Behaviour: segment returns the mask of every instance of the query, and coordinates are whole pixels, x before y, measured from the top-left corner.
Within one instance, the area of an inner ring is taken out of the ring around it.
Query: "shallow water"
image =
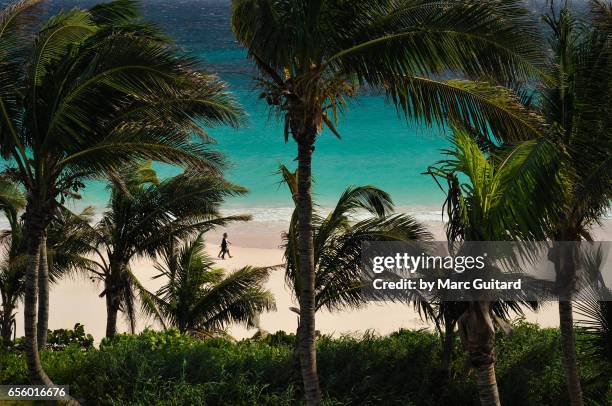
[[[271,212],[272,219],[287,211],[292,205],[287,189],[279,186],[278,165],[282,163],[291,167],[295,166],[296,147],[294,141],[284,144],[282,130],[277,119],[270,115],[266,105],[258,100],[258,92],[252,80],[253,73],[245,52],[234,39],[230,27],[230,0],[190,0],[170,1],[150,0],[142,3],[146,17],[162,26],[184,50],[200,58],[206,68],[228,82],[249,115],[249,124],[241,129],[220,128],[208,129],[218,142],[217,148],[226,153],[231,165],[226,177],[250,190],[247,196],[231,200],[227,206],[230,211],[248,207],[258,213]],[[448,146],[441,129],[427,129],[413,122],[407,123],[381,95],[364,95],[354,100],[346,114],[340,118],[338,128],[343,137],[340,141],[328,132],[323,133],[317,142],[314,160],[315,197],[322,206],[330,207],[347,185],[374,185],[382,188],[391,194],[397,205],[408,207],[415,211],[426,213],[440,209],[443,196],[431,178],[421,174],[427,167],[441,158],[440,149]],[[106,203],[107,193],[103,183],[91,183],[84,192],[83,200],[76,203],[77,207],[91,204],[100,208]],[[91,1],[58,0],[47,2],[50,14],[60,8],[86,7],[96,2]],[[167,167],[160,167],[161,175],[170,175],[175,171]]]

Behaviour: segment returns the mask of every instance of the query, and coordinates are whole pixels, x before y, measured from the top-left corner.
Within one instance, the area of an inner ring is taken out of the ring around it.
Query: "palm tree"
[[[551,140],[563,151],[560,177],[564,186],[563,200],[558,204],[561,213],[550,236],[553,241],[570,241],[591,240],[590,229],[605,213],[610,206],[610,197],[612,189],[612,147],[610,133],[612,122],[612,107],[609,102],[612,94],[612,4],[604,1],[590,1],[585,22],[577,18],[565,3],[557,12],[551,5],[551,12],[543,18],[551,30],[550,75],[556,79],[556,85],[545,86],[542,90],[541,109],[551,130]],[[563,361],[571,406],[583,405],[576,354],[573,315],[572,294],[576,273],[576,260],[571,249],[558,250],[559,256],[554,259],[560,291],[559,310]]]
[[[150,310],[163,324],[177,327],[180,331],[201,334],[217,333],[231,323],[240,323],[250,327],[257,327],[258,317],[262,312],[276,309],[273,294],[262,286],[269,276],[270,268],[245,267],[226,275],[222,269],[214,268],[214,262],[204,251],[203,235],[201,234],[177,247],[172,240],[165,248],[162,255],[163,260],[155,266],[160,273],[154,278],[166,277],[167,281],[153,297],[153,306]]]
[[[84,241],[91,244],[91,251],[97,259],[88,269],[93,275],[93,280],[98,279],[104,283],[104,289],[100,295],[106,299],[107,313],[106,337],[112,338],[116,333],[118,311],[124,312],[130,324],[131,330],[135,330],[135,299],[137,295],[143,305],[151,305],[149,294],[130,269],[130,263],[137,256],[153,258],[168,244],[168,239],[178,239],[234,221],[247,221],[249,216],[235,216],[223,217],[219,212],[219,207],[225,197],[245,193],[244,189],[228,182],[217,176],[204,175],[188,172],[160,181],[149,163],[133,167],[126,167],[121,175],[114,176],[109,185],[111,195],[107,210],[99,221],[84,234]]]
[[[0,316],[0,335],[4,344],[10,343],[15,321],[15,311],[18,300],[23,296],[23,277],[24,273],[22,243],[23,236],[22,231],[22,223],[18,216],[19,211],[25,207],[25,198],[17,184],[3,176],[0,180],[0,208],[8,221],[10,229],[2,232],[1,240],[3,253],[3,260],[0,269],[0,293],[2,300],[2,312]]]
[[[441,355],[442,371],[446,379],[450,379],[452,372],[452,365],[456,333],[455,328],[458,327],[464,328],[460,324],[462,318],[470,309],[470,302],[464,301],[456,301],[452,294],[448,298],[441,294],[429,303],[429,306],[417,303],[417,308],[421,310],[421,317],[426,321],[433,321],[442,341],[442,351]],[[506,333],[510,333],[511,329],[510,322],[512,317],[519,317],[524,316],[524,307],[536,312],[539,308],[539,303],[535,301],[528,301],[518,297],[514,300],[499,300],[489,303],[490,307],[490,315],[496,327],[500,328]],[[416,300],[421,300],[418,296]]]
[[[2,177],[0,181],[0,203],[11,228],[2,232],[3,261],[0,270],[0,294],[2,298],[2,318],[0,322],[1,335],[5,343],[10,342],[14,324],[14,311],[19,300],[23,299],[25,284],[25,266],[26,260],[23,231],[24,223],[18,216],[25,205],[25,199],[17,183],[7,177]],[[46,261],[49,272],[50,283],[56,282],[70,273],[90,265],[90,260],[85,257],[89,250],[88,246],[83,243],[83,234],[81,230],[81,224],[85,223],[92,215],[92,211],[88,208],[79,214],[75,214],[65,208],[61,207],[51,221],[47,234],[45,257],[41,256],[41,269]],[[43,349],[46,344],[47,321],[39,312],[38,325],[38,347]]]
[[[502,83],[526,78],[538,72],[541,57],[537,49],[534,25],[520,1],[486,2],[471,0],[359,0],[353,1],[315,0],[234,0],[232,26],[237,38],[246,48],[257,69],[257,81],[263,90],[261,96],[283,119],[285,141],[291,136],[297,142],[299,239],[298,249],[301,272],[300,317],[304,331],[299,346],[306,401],[310,405],[321,403],[321,396],[316,369],[315,330],[315,265],[312,216],[311,165],[316,138],[325,126],[337,137],[336,123],[338,116],[357,93],[359,84],[385,90],[408,117],[416,118],[428,124],[443,122],[446,117],[453,116],[475,125],[485,134],[489,129],[502,130],[520,139],[538,132],[537,121],[518,104],[511,92],[484,82]],[[439,80],[449,73],[456,73],[479,81]]]
[[[348,187],[340,197],[334,209],[325,217],[315,213],[313,217],[313,227],[315,270],[315,313],[323,308],[333,312],[348,308],[357,308],[365,304],[370,296],[364,290],[362,267],[362,243],[366,241],[401,241],[430,240],[431,236],[424,226],[406,214],[392,215],[393,202],[387,193],[373,186]],[[298,250],[299,223],[297,209],[293,212],[288,232],[284,236],[284,243],[286,267],[285,278],[287,284],[300,304],[300,294],[301,272]],[[297,207],[297,172],[291,172],[281,164],[280,171],[290,191]],[[368,218],[358,221],[355,217],[360,211],[368,214]],[[296,334],[299,342],[302,324],[300,319]],[[299,309],[292,309],[300,314]]]
[[[137,159],[149,159],[196,168],[204,172],[218,172],[221,162],[220,156],[206,149],[207,137],[197,125],[221,123],[237,125],[242,114],[219,80],[201,70],[193,59],[180,54],[156,28],[141,21],[136,5],[130,1],[118,1],[86,10],[76,9],[53,16],[32,36],[29,22],[37,1],[24,0],[4,9],[0,15],[1,71],[0,96],[0,143],[2,156],[14,163],[26,190],[27,201],[24,218],[26,252],[28,256],[25,295],[25,351],[30,380],[41,385],[52,383],[42,368],[37,349],[37,307],[40,257],[46,229],[59,203],[78,192],[86,179],[106,175]],[[46,293],[48,280],[43,268],[39,288]]]
[[[546,220],[555,214],[546,203],[553,200],[558,190],[553,187],[544,188],[555,174],[553,147],[546,139],[525,141],[512,146],[506,146],[487,156],[480,149],[472,134],[460,129],[455,129],[454,140],[454,149],[445,151],[449,158],[430,168],[428,174],[447,182],[447,199],[445,204],[448,215],[447,234],[450,248],[456,247],[458,242],[483,241],[540,241],[549,231]],[[517,308],[520,302],[493,303],[486,301],[471,301],[462,303],[453,302],[443,303],[441,318],[445,319],[447,327],[446,334],[450,334],[455,322],[459,325],[462,340],[470,356],[470,362],[475,371],[481,405],[500,405],[495,373],[494,322],[499,321],[511,310]]]

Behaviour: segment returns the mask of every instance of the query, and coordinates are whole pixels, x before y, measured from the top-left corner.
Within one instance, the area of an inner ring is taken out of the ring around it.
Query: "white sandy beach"
[[[84,324],[87,332],[92,334],[98,342],[104,335],[106,315],[104,298],[98,296],[102,289],[101,285],[94,285],[86,276],[70,280],[64,280],[52,287],[50,297],[50,316],[49,325],[50,329],[71,328],[78,322]],[[207,235],[207,251],[216,258],[222,231],[229,231],[233,259],[218,260],[218,265],[229,271],[248,265],[261,266],[277,265],[282,263],[281,233],[284,228],[282,223],[270,223],[253,222],[245,224],[237,224],[222,230],[211,232]],[[317,314],[317,329],[324,334],[358,334],[370,329],[380,334],[386,334],[401,328],[421,328],[430,327],[422,322],[410,306],[396,304],[380,304],[372,303],[361,309],[334,313],[323,311]],[[267,285],[276,297],[277,311],[262,315],[260,322],[263,329],[270,332],[281,330],[292,332],[296,331],[297,315],[288,309],[296,305],[284,283],[283,269],[278,269],[272,273]],[[146,287],[153,291],[163,282],[150,279],[156,272],[151,261],[139,260],[131,264],[134,270]],[[527,314],[527,320],[546,326],[554,326],[558,324],[557,306],[549,302],[540,312]],[[237,339],[248,337],[254,334],[255,330],[232,325],[229,332]],[[598,240],[612,241],[612,222],[607,220],[605,226],[596,233]],[[442,226],[441,222],[429,222],[428,226],[437,239],[443,239]],[[152,320],[140,319],[137,326],[138,330],[148,327],[158,327]],[[17,318],[17,335],[23,335],[23,314],[20,312]],[[127,331],[127,326],[122,319],[119,327],[119,331]]]

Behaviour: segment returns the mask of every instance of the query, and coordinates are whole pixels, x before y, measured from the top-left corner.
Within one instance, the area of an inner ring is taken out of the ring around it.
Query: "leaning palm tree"
[[[533,21],[519,0],[491,1],[461,0],[358,0],[352,1],[318,0],[234,0],[233,5],[232,27],[237,38],[246,48],[257,69],[257,81],[263,90],[261,96],[283,119],[285,141],[291,136],[297,142],[299,239],[298,249],[301,272],[300,317],[304,329],[299,346],[306,401],[310,405],[322,402],[316,369],[315,332],[315,265],[312,223],[311,164],[317,136],[325,126],[337,137],[336,120],[361,85],[386,91],[407,116],[422,120],[428,124],[442,123],[449,115],[475,125],[485,133],[492,128],[522,139],[539,131],[536,120],[517,104],[511,92],[484,82],[501,83],[527,78],[538,72],[540,61]],[[439,79],[455,72],[463,78],[476,78],[478,82]]]
[[[60,203],[83,188],[85,180],[115,172],[126,163],[141,159],[148,159],[195,168],[203,172],[218,172],[221,162],[219,155],[209,151],[203,142],[209,139],[197,126],[221,123],[237,125],[242,114],[219,79],[202,71],[194,60],[179,53],[156,28],[141,21],[134,2],[122,0],[85,10],[76,9],[55,15],[34,31],[30,23],[38,0],[25,0],[5,8],[0,14],[0,78],[0,153],[13,162],[26,191],[27,201],[24,218],[26,252],[28,257],[25,294],[25,351],[30,380],[34,383],[52,384],[41,365],[37,348],[37,303],[39,288],[45,293],[48,289],[47,270],[42,268],[38,279],[42,243],[49,223]]]
[[[24,222],[17,216],[21,213],[16,209],[25,206],[25,198],[15,182],[8,179],[1,179],[0,184],[0,203],[10,226],[10,230],[3,230],[1,242],[3,254],[0,269],[0,294],[2,298],[2,318],[0,318],[0,329],[4,343],[9,343],[14,324],[14,311],[19,301],[23,299],[25,291],[25,274],[26,256],[23,241]],[[70,274],[91,265],[91,260],[85,256],[89,251],[89,246],[85,242],[81,224],[86,224],[93,212],[88,208],[78,215],[62,207],[53,218],[47,231],[46,248],[40,258],[42,268],[44,264],[49,270],[49,278],[51,283],[56,282]],[[46,317],[39,311],[37,323],[39,348],[43,348],[46,344],[47,324]]]
[[[151,298],[138,279],[131,271],[130,264],[135,257],[155,258],[160,251],[165,249],[169,239],[180,239],[234,221],[247,221],[249,216],[222,216],[218,209],[224,198],[246,192],[243,188],[230,183],[217,176],[204,175],[188,172],[160,181],[149,163],[137,166],[126,167],[121,174],[113,178],[109,185],[111,195],[107,209],[100,220],[84,234],[84,242],[91,245],[91,251],[96,259],[88,268],[95,280],[99,280],[105,285],[100,297],[105,297],[107,310],[106,337],[112,338],[116,333],[118,312],[123,312],[134,332],[136,315],[135,300],[137,296],[143,305],[150,305]]]
[[[357,308],[365,304],[370,297],[365,290],[362,266],[362,243],[368,241],[406,241],[429,240],[431,236],[424,226],[410,216],[404,214],[392,215],[393,204],[389,194],[373,186],[348,187],[340,197],[336,205],[326,217],[318,214],[313,215],[313,227],[315,270],[315,312],[324,309],[331,311],[337,311],[348,308]],[[298,250],[299,219],[297,209],[293,212],[288,232],[284,234],[284,243],[286,267],[285,278],[287,284],[299,302],[302,292],[299,288],[302,278]],[[297,207],[297,173],[289,171],[285,166],[281,166],[280,171],[290,191]],[[296,335],[298,342],[302,331],[302,324],[300,319]],[[367,218],[358,221],[356,217],[361,212],[367,213]],[[299,314],[299,309],[291,308]]]
[[[447,199],[445,203],[448,215],[447,234],[450,249],[457,249],[458,243],[476,241],[540,241],[549,230],[546,219],[554,217],[554,211],[547,202],[552,201],[559,190],[552,187],[544,188],[555,174],[554,163],[554,147],[545,139],[526,141],[499,149],[495,154],[483,154],[471,133],[455,128],[454,149],[444,151],[449,158],[428,169],[431,175],[446,182]],[[446,335],[452,334],[453,324],[458,323],[462,340],[470,356],[469,360],[475,372],[481,404],[499,406],[500,402],[495,375],[494,322],[504,326],[503,320],[511,310],[518,310],[520,304],[527,305],[526,301],[512,302],[469,301],[465,302],[447,302],[441,301],[438,317],[444,320],[447,328]]]
[[[222,269],[214,268],[214,262],[204,251],[203,235],[201,234],[196,237],[177,247],[172,239],[167,245],[162,256],[162,261],[157,263],[156,268],[160,273],[154,278],[165,278],[166,282],[153,296],[151,311],[163,324],[177,327],[180,331],[198,334],[212,334],[221,331],[231,323],[239,323],[251,327],[257,327],[259,315],[265,311],[275,310],[275,303],[272,293],[263,286],[269,275],[271,268],[244,267],[227,275]]]
[[[591,240],[590,230],[605,214],[610,205],[610,198],[612,190],[612,148],[610,130],[612,126],[612,37],[612,4],[605,1],[591,1],[585,22],[577,17],[568,7],[566,2],[558,12],[552,7],[545,20],[551,30],[550,75],[556,79],[556,85],[542,88],[541,109],[549,125],[552,141],[563,151],[560,177],[564,186],[563,200],[558,206],[561,213],[550,236],[553,241],[570,241]],[[576,258],[572,250],[564,249],[557,252],[561,255],[554,260],[559,284],[560,294],[559,309],[564,367],[571,405],[576,406],[583,404],[576,354],[573,316],[572,293],[576,277]]]
[[[111,337],[116,334],[117,312],[124,312],[133,331],[135,326],[135,313],[134,299],[137,295],[145,306],[150,299],[149,294],[131,271],[130,262],[137,256],[155,257],[160,249],[163,249],[169,238],[182,238],[197,231],[201,232],[234,221],[248,220],[249,216],[235,216],[223,217],[219,212],[219,204],[228,196],[244,193],[244,189],[216,177],[198,175],[193,173],[185,173],[160,182],[148,164],[137,168],[127,168],[121,176],[111,180],[111,196],[107,210],[102,218],[94,227],[90,236],[98,260],[93,268],[89,268],[95,278],[103,281],[105,287],[101,295],[107,299],[107,321],[106,336]]]

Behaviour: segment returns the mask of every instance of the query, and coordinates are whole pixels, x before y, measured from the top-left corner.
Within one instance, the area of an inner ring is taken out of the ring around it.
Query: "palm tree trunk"
[[[499,406],[500,402],[497,384],[496,381],[494,363],[489,363],[481,366],[475,369],[476,380],[477,384],[481,406]]]
[[[315,278],[312,221],[311,167],[316,131],[316,126],[308,126],[306,130],[300,132],[296,138],[298,145],[298,197],[297,201],[298,223],[298,246],[300,277],[300,317],[301,331],[298,337],[301,369],[304,386],[306,403],[310,406],[320,404],[322,399],[317,373],[315,331]]]
[[[7,302],[3,302],[2,307],[2,318],[0,322],[0,337],[2,337],[2,341],[4,345],[6,345],[11,342],[12,330],[13,323],[12,316],[14,309],[12,305]]]
[[[461,338],[468,352],[470,363],[475,372],[480,400],[482,406],[500,406],[500,402],[495,373],[495,332],[490,313],[490,303],[486,302],[471,302],[469,308],[460,318],[459,323]]]
[[[49,279],[46,237],[46,233],[42,234],[40,246],[40,254],[38,278],[38,311],[37,334],[37,342],[39,350],[45,348],[47,341],[48,322],[49,312]]]
[[[109,272],[106,276],[105,281],[105,293],[107,314],[106,331],[106,338],[113,338],[117,333],[117,318],[120,307],[121,300],[120,295],[121,277],[121,273],[124,268],[122,262],[118,260],[112,254],[109,261]]]
[[[571,406],[582,406],[583,404],[579,370],[576,355],[576,348],[574,331],[573,312],[573,306],[571,301],[560,300],[559,305],[561,343],[563,354],[563,362],[568,390],[570,403]]]
[[[116,294],[112,291],[107,291],[105,296],[106,298],[107,318],[106,325],[106,338],[112,338],[116,335],[117,331],[117,317],[119,308],[117,304]]]
[[[560,242],[554,246],[549,257],[554,263],[556,274],[556,282],[559,299],[560,331],[561,337],[561,344],[563,355],[563,364],[565,372],[566,383],[571,406],[582,406],[583,404],[580,376],[576,354],[576,349],[574,329],[572,297],[575,286],[577,261],[579,255],[577,245],[565,242]],[[573,239],[563,238],[563,240],[571,241]]]
[[[38,275],[40,259],[42,237],[46,226],[44,213],[32,203],[28,202],[25,219],[26,224],[25,229],[26,233],[25,238],[28,259],[27,262],[24,306],[25,352],[29,378],[32,384],[47,385],[53,384],[45,372],[42,367],[38,350],[37,337],[37,311],[38,289]]]
[[[443,346],[442,357],[441,361],[442,363],[442,370],[444,374],[445,378],[449,378],[451,374],[451,367],[453,356],[453,351],[455,334],[454,333],[455,321],[451,320],[445,319],[445,326]]]

